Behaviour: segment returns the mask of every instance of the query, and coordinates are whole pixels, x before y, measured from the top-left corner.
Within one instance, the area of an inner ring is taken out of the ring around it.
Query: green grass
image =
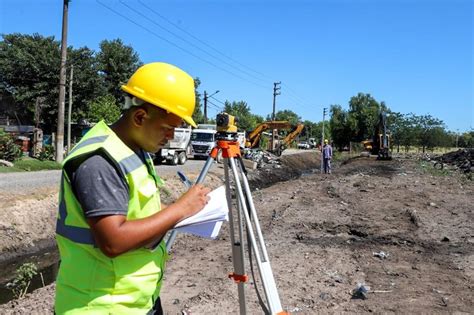
[[[8,167],[0,166],[0,173],[23,172],[27,171],[31,171],[50,170],[61,169],[61,165],[53,161],[41,161],[37,159],[25,157],[18,161],[14,162],[14,167]]]
[[[421,169],[423,173],[428,174],[434,176],[447,176],[451,175],[451,171],[445,168],[441,169],[435,168],[431,162],[421,161],[419,161],[418,164],[419,169]]]

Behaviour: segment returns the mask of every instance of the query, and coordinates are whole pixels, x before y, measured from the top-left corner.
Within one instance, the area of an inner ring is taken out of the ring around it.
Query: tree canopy
[[[2,35],[0,43],[0,96],[2,113],[16,119],[19,124],[33,124],[38,122],[52,129],[56,125],[59,89],[60,43],[52,37],[46,37],[39,34],[26,34],[15,33]],[[377,126],[380,111],[385,111],[392,143],[398,150],[402,147],[407,150],[412,146],[420,146],[423,151],[438,146],[473,146],[474,132],[470,131],[462,134],[447,131],[443,121],[428,114],[423,115],[405,114],[392,111],[383,101],[378,101],[370,94],[361,92],[349,99],[347,111],[339,104],[330,105],[330,119],[326,125],[324,137],[332,140],[337,147],[342,148],[349,145],[351,141],[359,142],[368,139],[372,139],[377,132]],[[73,68],[72,95],[73,104],[72,121],[88,120],[93,121],[104,119],[109,122],[117,117],[119,106],[123,101],[123,94],[120,88],[142,63],[136,51],[118,39],[101,41],[97,52],[87,47],[68,47],[66,89],[70,85],[69,76]],[[252,131],[264,118],[251,112],[250,106],[245,100],[229,101],[224,103],[224,111],[239,118],[238,126],[240,130]],[[305,128],[300,137],[321,139],[322,123],[304,120]],[[198,90],[201,82],[197,76],[194,80],[196,99],[196,104],[193,119],[199,124],[205,120],[201,108],[201,96]],[[275,116],[275,120],[283,120],[295,124],[303,120],[294,110],[279,110]],[[271,120],[271,115],[267,115],[266,120]],[[66,92],[66,103],[70,100]]]
[[[41,106],[45,114],[44,119],[46,123],[53,123],[57,115],[57,111],[60,56],[59,43],[52,37],[44,37],[38,34],[28,35],[16,33],[3,35],[3,39],[0,43],[0,93],[11,96],[16,105],[10,110],[19,117],[20,121],[24,124],[28,123],[32,124],[34,119],[35,106],[37,99],[41,101]]]
[[[224,111],[229,114],[235,116],[238,120],[237,125],[239,130],[244,130],[249,132],[255,128],[259,123],[263,122],[263,118],[261,116],[252,114],[250,110],[250,106],[244,101],[232,102],[226,101],[224,107]]]
[[[47,37],[37,34],[32,35],[15,33],[2,35],[3,39],[0,43],[0,93],[4,98],[14,100],[9,108],[7,114],[18,118],[22,124],[33,124],[35,120],[35,110],[40,122],[49,127],[56,126],[59,88],[60,43],[52,37]],[[101,41],[99,53],[85,47],[78,48],[68,47],[67,70],[67,79],[66,88],[69,88],[70,74],[73,66],[73,80],[72,89],[73,101],[72,122],[82,119],[92,120],[97,117],[87,117],[91,112],[88,105],[100,98],[109,95],[113,96],[116,104],[122,104],[123,96],[120,87],[141,64],[138,55],[131,47],[126,45],[119,39]]]
[[[126,45],[119,39],[115,39],[113,40],[104,40],[100,42],[100,50],[97,55],[98,69],[100,74],[103,78],[106,90],[107,93],[114,96],[118,103],[123,103],[123,94],[120,88],[142,64],[137,53],[131,46]]]

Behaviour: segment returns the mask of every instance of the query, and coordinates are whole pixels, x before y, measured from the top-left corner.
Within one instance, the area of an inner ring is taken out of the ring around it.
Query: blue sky
[[[343,0],[327,1],[275,0],[271,1],[201,0],[154,1],[150,0],[72,0],[69,11],[69,25],[68,44],[77,47],[85,46],[97,50],[100,40],[120,38],[135,49],[143,62],[164,61],[177,65],[201,80],[200,93],[219,90],[209,107],[209,116],[215,116],[222,101],[246,101],[254,113],[264,116],[272,112],[273,82],[281,81],[281,95],[277,97],[276,110],[290,109],[306,120],[321,121],[323,108],[337,103],[347,109],[349,98],[360,92],[369,93],[379,101],[385,101],[392,110],[404,113],[430,114],[444,121],[451,131],[464,131],[474,128],[473,40],[474,20],[474,1],[466,0]],[[61,39],[62,0],[0,0],[0,33],[36,33]]]

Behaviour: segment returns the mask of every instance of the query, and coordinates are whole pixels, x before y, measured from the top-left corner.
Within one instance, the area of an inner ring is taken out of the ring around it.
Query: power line
[[[112,12],[133,24],[145,30],[156,37],[162,40],[184,52],[210,65],[235,77],[248,82],[254,85],[262,88],[267,90],[267,87],[263,85],[251,81],[213,63],[191,52],[169,40],[159,35],[155,32],[131,19],[112,8],[103,3],[99,0],[95,1],[107,9]]]
[[[163,30],[174,36],[195,48],[208,55],[226,64],[227,65],[256,79],[259,80],[264,81],[248,72],[238,68],[219,57],[213,54],[212,54],[198,46],[175,33],[171,31],[165,27],[159,24],[155,21],[151,19],[136,9],[130,6],[125,2],[123,0],[119,0],[120,3],[129,9],[157,26]]]
[[[146,8],[152,12],[156,15],[175,27],[192,38],[209,48],[218,53],[224,57],[249,70],[263,77],[265,77],[269,79],[269,77],[264,74],[249,67],[230,57],[203,41],[184,29],[174,23],[168,19],[164,16],[155,11],[155,10],[144,3],[140,0],[138,0],[139,3]],[[261,80],[263,79],[258,79]]]
[[[305,99],[299,96],[297,92],[288,86],[288,84],[284,83],[281,84],[286,88],[285,90],[285,94],[286,92],[289,93],[291,95],[292,95],[301,102],[305,103],[309,103]]]
[[[219,106],[215,104],[208,100],[208,104],[212,105],[217,109],[221,111],[225,110],[224,109],[224,107]]]
[[[209,96],[212,98],[216,101],[220,103],[225,106],[226,104],[213,96]]]

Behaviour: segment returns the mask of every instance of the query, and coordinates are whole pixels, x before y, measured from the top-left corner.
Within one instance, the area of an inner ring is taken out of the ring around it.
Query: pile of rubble
[[[264,168],[269,166],[270,165],[281,165],[280,158],[277,156],[267,151],[264,151],[260,149],[250,149],[245,152],[244,157],[246,159],[251,160],[256,163],[257,163],[257,168]]]
[[[459,169],[465,173],[474,173],[474,163],[473,165],[474,157],[474,149],[462,149],[442,155],[432,159],[440,163],[445,164],[452,165]]]

